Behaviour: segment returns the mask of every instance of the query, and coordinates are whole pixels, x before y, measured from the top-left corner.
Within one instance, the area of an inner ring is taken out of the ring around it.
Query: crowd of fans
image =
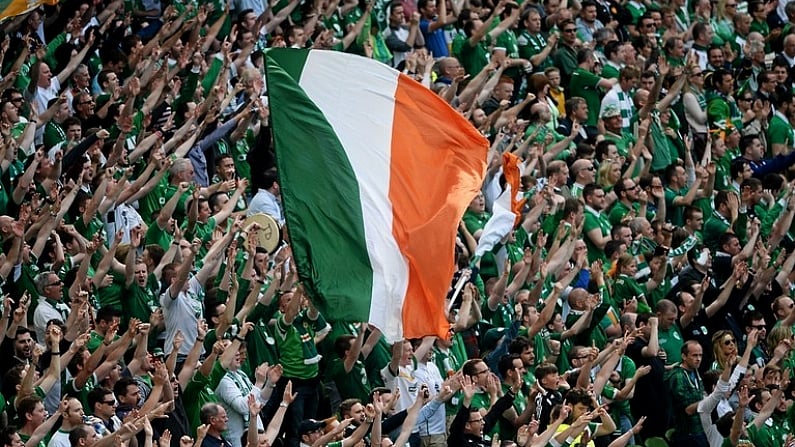
[[[131,447],[378,446],[638,446],[795,446],[795,311],[795,150],[793,83],[795,76],[795,2],[718,0],[543,0],[393,0],[92,1],[65,0],[4,21],[0,38],[0,280],[5,294],[0,319],[0,441],[7,447]],[[473,200],[460,223],[455,256],[459,267],[444,305],[450,324],[450,335],[388,343],[379,330],[365,322],[327,321],[302,291],[287,240],[272,254],[257,245],[258,226],[243,222],[247,216],[265,213],[284,226],[264,78],[266,49],[285,46],[351,52],[391,65],[427,86],[473,123],[492,142],[482,192]],[[505,182],[501,160],[506,152],[520,159],[522,214],[514,230],[483,257],[472,256]]]

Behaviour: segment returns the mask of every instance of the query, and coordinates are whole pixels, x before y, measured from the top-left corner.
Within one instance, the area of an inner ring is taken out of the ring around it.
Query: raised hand
[[[461,390],[467,400],[471,400],[473,398],[477,388],[477,386],[468,375],[462,375],[461,380]]]
[[[283,401],[287,403],[288,405],[292,403],[297,399],[298,395],[298,394],[292,392],[293,388],[291,380],[290,382],[289,380],[287,384],[286,384],[283,396]]]
[[[258,414],[261,410],[262,406],[258,401],[255,395],[253,394],[249,394],[248,397],[247,402],[249,410],[251,414]]]

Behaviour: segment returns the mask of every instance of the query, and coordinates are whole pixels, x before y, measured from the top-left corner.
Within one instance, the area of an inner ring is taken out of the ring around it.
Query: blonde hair
[[[787,326],[780,326],[773,327],[768,335],[767,340],[768,347],[771,351],[775,349],[781,341],[792,338],[793,335],[791,327]]]
[[[734,341],[736,348],[737,346],[737,342],[736,338],[732,332],[727,330],[718,330],[712,337],[712,346],[715,357],[715,360],[718,365],[720,370],[723,370],[731,365],[728,364],[728,359],[723,352],[721,348],[724,339],[727,335],[732,337]]]
[[[597,184],[603,188],[608,187],[613,188],[615,184],[620,178],[613,182],[612,183],[610,178],[609,178],[613,165],[618,165],[619,163],[616,161],[609,160],[604,160],[600,165],[598,171],[598,177]]]

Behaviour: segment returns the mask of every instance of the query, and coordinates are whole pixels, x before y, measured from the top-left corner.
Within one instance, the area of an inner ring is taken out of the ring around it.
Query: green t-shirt
[[[191,431],[195,432],[196,428],[201,425],[200,416],[200,411],[203,405],[212,402],[218,402],[218,399],[214,392],[227,371],[217,360],[209,376],[204,376],[197,371],[186,386],[182,394],[183,404],[191,427]]]
[[[600,258],[603,262],[607,262],[607,258],[604,253],[604,250],[596,246],[587,235],[591,230],[598,229],[603,237],[609,236],[612,226],[607,216],[602,213],[597,213],[589,207],[586,207],[583,228],[584,239],[586,243],[588,251],[588,262],[591,263]]]
[[[464,68],[466,73],[474,77],[476,75],[489,63],[489,47],[492,45],[491,38],[488,34],[473,46],[470,45],[468,41],[464,41],[461,47],[460,60],[461,64]]]
[[[91,408],[88,403],[87,399],[89,392],[96,388],[97,384],[97,379],[95,375],[91,374],[83,385],[79,390],[76,386],[73,378],[66,382],[62,389],[62,394],[76,398],[81,402],[84,408]]]
[[[165,176],[154,188],[151,192],[139,200],[139,213],[147,224],[151,225],[154,221],[155,212],[161,210],[167,202],[177,191],[177,187],[170,184]],[[178,222],[184,221],[187,216],[187,211],[186,204],[190,197],[190,191],[186,191],[179,200],[173,216]]]
[[[652,310],[641,299],[646,297],[645,287],[639,285],[637,281],[633,278],[620,273],[613,285],[613,295],[612,297],[616,303],[621,303],[619,302],[630,300],[634,297],[638,300],[638,307],[637,312],[641,313]]]
[[[730,223],[721,215],[715,211],[706,221],[703,228],[704,240],[704,244],[709,248],[712,253],[715,253],[719,248],[719,243],[720,237],[730,229]]]
[[[684,224],[683,214],[684,208],[683,206],[677,206],[673,204],[674,200],[678,197],[685,197],[688,191],[685,187],[677,191],[669,187],[665,187],[665,197],[668,220],[673,224],[677,226],[683,226]]]
[[[588,106],[588,118],[585,124],[596,127],[601,103],[601,92],[598,85],[601,78],[598,76],[580,67],[578,67],[572,74],[570,84],[570,93],[573,98],[575,96],[584,98]]]
[[[620,201],[616,201],[609,214],[609,220],[612,225],[618,225],[630,211],[630,207]],[[640,203],[635,202],[631,204],[631,208],[635,213],[635,217],[645,217],[649,221],[654,221],[655,214],[647,209],[646,216],[640,216],[640,210],[641,206]]]
[[[753,443],[754,447],[779,447],[785,445],[786,437],[790,433],[791,429],[789,418],[785,415],[778,414],[774,413],[772,417],[767,420],[758,428],[753,424],[748,425],[747,429],[749,437]]]
[[[625,386],[627,381],[633,377],[636,371],[636,365],[632,359],[626,356],[622,356],[619,364],[616,369],[619,374],[619,382],[613,382],[611,377],[611,385],[620,391]],[[611,414],[616,421],[622,416],[627,416],[631,418],[630,405],[630,399],[624,399],[626,400],[613,401],[610,405]]]
[[[20,438],[23,443],[27,443],[27,442],[31,437],[21,432],[17,432]],[[40,440],[38,444],[36,444],[36,447],[46,447],[46,445],[49,435],[47,436],[41,440]]]
[[[156,310],[159,306],[158,282],[154,275],[150,274],[147,279],[147,284],[142,288],[135,280],[124,292],[125,299],[122,302],[123,316],[124,326],[126,326],[130,318],[136,318],[144,322],[148,322],[152,312]]]
[[[665,352],[667,356],[666,361],[666,365],[672,365],[681,361],[681,349],[684,343],[684,340],[679,329],[675,323],[667,330],[663,330],[662,328],[658,328],[658,337],[659,345]]]
[[[536,34],[532,34],[524,28],[517,38],[518,49],[520,58],[528,60],[542,52],[547,47],[547,41],[541,33]],[[547,57],[537,66],[532,67],[535,73],[542,72],[547,68],[553,65],[551,57]]]
[[[655,172],[663,171],[675,161],[678,156],[676,149],[665,133],[665,130],[659,120],[659,113],[655,111],[653,117],[649,132],[654,145],[652,153],[651,170]]]
[[[368,401],[371,388],[363,362],[357,359],[350,371],[346,373],[343,359],[336,357],[329,364],[326,373],[326,377],[332,379],[336,385],[338,391],[342,400],[352,398],[356,398],[363,402]]]
[[[782,118],[782,114],[779,112],[775,112],[770,122],[767,131],[767,141],[770,146],[768,147],[772,149],[772,144],[782,144],[791,148],[795,139],[793,132],[793,127],[791,126],[786,118]]]
[[[278,352],[276,346],[276,342],[269,324],[271,318],[275,315],[278,310],[278,299],[274,299],[268,307],[258,303],[245,319],[254,323],[254,329],[246,336],[248,357],[251,364],[258,365],[266,362],[270,365],[275,365],[278,361]]]
[[[606,132],[604,136],[606,140],[611,142],[615,144],[617,148],[618,153],[623,157],[627,157],[631,148],[635,143],[635,138],[630,133],[623,132],[619,135],[610,132]]]
[[[607,63],[602,69],[601,74],[600,72],[601,77],[608,79],[614,78],[617,79],[619,78],[620,72],[619,68],[615,67],[611,63]]]
[[[305,310],[297,314],[292,324],[285,323],[284,315],[279,315],[276,321],[275,330],[276,338],[280,356],[279,362],[283,368],[283,375],[287,377],[305,379],[309,379],[317,377],[319,370],[318,364],[320,357],[315,349],[313,323],[307,315]]]
[[[66,135],[61,125],[53,121],[49,121],[45,126],[44,135],[44,143],[45,149],[49,151],[50,149],[59,144],[67,141]]]
[[[162,250],[168,251],[173,240],[173,235],[162,229],[158,225],[156,221],[153,221],[149,226],[146,233],[145,238],[145,242],[148,246],[150,244],[155,244],[164,249]]]
[[[98,349],[104,340],[104,336],[92,330],[89,334],[89,339],[87,343],[86,342],[86,347],[91,354]],[[114,341],[120,338],[117,334],[114,338]]]
[[[109,286],[100,288],[97,291],[96,295],[101,307],[111,306],[118,310],[122,310],[122,297],[124,293],[125,284],[126,280],[125,275],[111,270],[108,275],[112,276],[113,280]]]

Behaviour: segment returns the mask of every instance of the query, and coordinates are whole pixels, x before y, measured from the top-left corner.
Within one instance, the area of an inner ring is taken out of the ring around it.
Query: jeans
[[[623,434],[632,430],[633,424],[632,420],[629,416],[625,414],[621,414],[619,418],[619,428],[621,433]],[[635,440],[634,435],[629,439],[628,445],[635,445]]]

